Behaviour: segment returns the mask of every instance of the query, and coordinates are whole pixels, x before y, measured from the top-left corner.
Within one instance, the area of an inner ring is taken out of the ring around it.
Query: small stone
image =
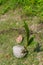
[[[25,47],[20,45],[15,45],[17,46],[13,46],[13,53],[15,57],[20,58],[24,57],[27,53],[27,51]],[[24,52],[23,53],[23,51],[24,51]]]
[[[21,43],[23,38],[22,35],[19,35],[16,39],[17,44],[18,43]]]

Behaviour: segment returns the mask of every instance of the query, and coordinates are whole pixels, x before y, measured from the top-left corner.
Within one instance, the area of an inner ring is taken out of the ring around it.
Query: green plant
[[[29,16],[30,15],[32,15],[32,7],[30,6],[24,6],[23,10],[25,14]]]
[[[35,16],[41,16],[39,17],[43,16],[43,0],[0,0],[0,6],[1,4],[0,9],[0,14],[4,14],[5,13],[11,9],[13,9],[13,10],[17,7],[19,6],[22,7],[22,11],[25,12],[23,13],[29,16],[32,16],[30,15]]]
[[[27,42],[27,46],[31,44],[33,42],[34,38],[34,36],[30,37],[30,31],[26,22],[24,22],[24,27],[26,32]]]

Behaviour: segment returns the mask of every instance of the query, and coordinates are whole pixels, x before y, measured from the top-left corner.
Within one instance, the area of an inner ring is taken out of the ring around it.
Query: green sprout
[[[30,37],[30,31],[28,26],[26,22],[24,22],[24,26],[26,33],[27,41],[27,45],[26,46],[30,45],[33,41],[34,40],[34,36]]]

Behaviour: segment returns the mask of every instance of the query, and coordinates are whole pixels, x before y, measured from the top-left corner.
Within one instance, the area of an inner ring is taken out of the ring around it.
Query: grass
[[[0,14],[4,14],[5,13],[9,10],[13,9],[13,11],[16,7],[17,9],[17,6],[22,8],[22,10],[26,15],[31,16],[29,15],[36,16],[41,16],[42,18],[43,14],[43,0],[37,0],[39,1],[35,0],[7,0],[9,1],[6,0],[2,1],[4,0],[0,0]]]
[[[0,32],[4,30],[4,31],[7,30],[7,32],[4,32],[4,33],[0,33],[0,65],[20,65],[21,64],[21,65],[39,65],[40,64],[40,62],[42,63],[43,61],[42,59],[43,59],[43,53],[41,54],[41,52],[43,52],[43,27],[41,27],[43,25],[43,0],[0,0]],[[32,26],[31,31],[33,29],[33,33],[36,28],[38,28],[38,31],[39,33],[38,34],[35,34],[35,33],[34,34],[30,34],[30,37],[31,35],[35,35],[35,39],[34,40],[35,40],[34,43],[36,43],[36,44],[28,46],[28,48],[27,48],[29,52],[28,53],[27,56],[25,58],[17,59],[17,58],[15,58],[15,56],[13,55],[12,48],[14,45],[17,45],[16,41],[15,40],[19,34],[22,34],[24,37],[23,43],[21,45],[24,45],[27,44],[27,41],[26,42],[27,38],[26,38],[26,34],[25,31],[24,32],[22,32],[20,30],[19,31],[11,30],[11,28],[18,28],[19,29],[20,28],[20,29],[24,29],[23,25],[24,25],[24,21],[26,21],[26,22],[29,25],[29,29],[33,24],[35,25],[36,23],[38,26],[40,24],[42,25],[40,27],[34,26],[34,30]],[[37,42],[39,42],[39,45],[41,45],[41,47],[40,48],[42,51],[39,51],[39,52],[36,51],[34,52],[34,50],[36,47]],[[39,59],[37,59],[37,54],[40,53],[40,55],[38,55],[38,56],[42,56],[41,58],[38,57]],[[41,31],[40,33],[39,31]],[[40,28],[41,27],[41,29]],[[40,59],[40,61],[39,60]],[[9,29],[10,29],[10,30]],[[9,31],[8,31],[9,30]],[[36,42],[35,42],[36,41]],[[43,64],[42,65],[43,65]]]
[[[14,45],[18,45],[17,44],[15,40],[16,38],[20,33],[19,32],[14,30],[10,30],[10,31],[2,33],[1,35],[0,33],[0,64],[3,65],[21,65],[19,64],[24,65],[33,65],[31,64],[38,65],[39,64],[39,60],[37,58],[37,54],[39,53],[35,52],[34,53],[34,48],[36,48],[36,44],[32,45],[31,45],[27,48],[29,52],[28,53],[26,57],[18,60],[18,59],[14,57],[12,50],[12,48]],[[16,23],[15,21],[9,21],[9,18],[8,21],[2,21],[4,22],[0,21],[0,28],[1,26],[0,30],[4,30],[5,29],[6,30],[12,27],[12,28],[16,28],[14,27],[19,28],[21,27],[22,29],[23,26],[23,22],[17,22],[20,24],[17,26],[13,24],[17,24]],[[26,34],[24,33],[21,34],[25,37],[23,43],[20,45],[25,45],[27,43],[25,35],[26,37]],[[12,22],[12,25],[9,24]],[[22,25],[20,25],[21,23]],[[35,41],[34,43],[36,43]],[[28,23],[28,22],[27,21],[27,23]],[[42,39],[42,38],[41,37],[41,39]]]
[[[14,57],[12,51],[12,47],[17,44],[15,41],[15,40],[17,36],[18,35],[17,32],[14,31],[12,32],[11,30],[9,33],[2,34],[0,35],[0,58],[1,60],[0,60],[0,63],[1,65],[8,65],[11,64],[11,65],[19,65],[21,63],[21,65],[26,65],[26,64],[30,64],[31,65],[33,62],[32,61],[34,61],[36,54],[35,52],[33,53],[33,52],[31,52],[32,48],[30,47],[30,51],[29,51],[30,53],[28,53],[27,57],[18,60],[18,59]],[[25,39],[23,43],[23,44],[27,42],[25,42]],[[35,55],[34,58],[33,55]],[[33,54],[31,55],[31,53]],[[36,59],[35,61],[37,61]],[[14,34],[14,33],[16,33]],[[16,37],[15,36],[16,35]],[[31,58],[29,59],[29,58]],[[25,60],[27,60],[25,61]],[[26,61],[28,61],[26,62]],[[29,48],[28,48],[29,49]]]

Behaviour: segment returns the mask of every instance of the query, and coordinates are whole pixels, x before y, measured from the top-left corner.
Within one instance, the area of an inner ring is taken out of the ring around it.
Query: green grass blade
[[[33,36],[29,39],[28,44],[29,45],[33,42],[34,38],[34,36]]]
[[[28,26],[26,22],[24,22],[24,27],[26,32],[27,42],[28,43],[30,35],[29,32],[30,34]]]

